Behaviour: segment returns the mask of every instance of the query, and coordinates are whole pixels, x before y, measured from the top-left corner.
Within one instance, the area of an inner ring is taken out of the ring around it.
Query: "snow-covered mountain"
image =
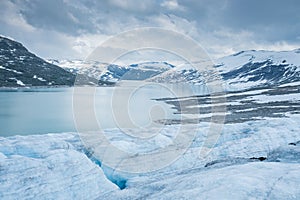
[[[22,44],[4,37],[0,37],[0,85],[8,87],[33,86],[66,85],[73,85],[76,78],[76,84],[86,84],[99,85],[114,84],[120,80],[144,80],[165,83],[178,83],[182,82],[187,83],[201,84],[218,79],[222,80],[227,90],[233,90],[248,89],[254,87],[265,87],[300,81],[300,50],[275,52],[273,51],[242,51],[233,55],[227,56],[214,61],[214,69],[197,71],[195,67],[202,69],[204,64],[200,62],[198,63],[174,65],[167,62],[145,62],[128,65],[124,65],[109,64],[96,61],[70,60],[57,60],[51,59],[46,61],[29,52]]]
[[[236,54],[219,59],[216,66],[219,72],[222,76],[224,81],[228,84],[229,88],[245,88],[256,87],[271,86],[300,81],[300,48],[292,51],[283,51],[279,52],[269,51],[242,51]]]
[[[283,51],[279,52],[269,51],[244,51],[228,56],[213,61],[214,65],[213,69],[196,70],[196,67],[202,69],[205,64],[200,62],[189,64],[185,63],[175,66],[166,62],[147,62],[134,64],[123,66],[98,62],[75,60],[70,60],[58,61],[52,60],[51,63],[54,63],[75,74],[84,74],[104,82],[110,83],[114,83],[120,80],[145,80],[164,83],[188,83],[201,84],[218,79],[222,80],[227,90],[236,90],[245,89],[253,87],[260,87],[273,86],[287,83],[300,81],[300,48],[293,51]]]
[[[166,62],[143,62],[145,63],[132,64],[128,66],[121,67],[117,65],[109,65],[102,75],[101,74],[100,80],[110,81],[111,80],[115,81],[120,80],[145,80],[162,73],[169,70],[173,68],[176,67]]]
[[[135,64],[127,65],[123,66],[114,64],[109,64],[96,61],[72,60],[63,60],[61,61],[50,59],[49,58],[48,62],[58,65],[68,71],[74,74],[80,74],[88,76],[99,80],[99,84],[107,84],[111,83],[111,84],[115,83],[120,80],[145,80],[164,72],[175,67],[175,66],[170,64],[166,62],[146,62]]]
[[[64,60],[48,59],[47,62],[57,65],[66,70],[74,74],[82,74],[96,79],[100,79],[99,78],[101,74],[104,70],[107,65],[108,67],[108,64],[107,63],[103,63],[96,61],[86,61],[78,59],[76,60]]]
[[[262,87],[271,86],[300,81],[300,49],[292,51],[284,51],[280,52],[268,51],[243,51],[236,54],[224,57],[214,61],[215,65],[213,70],[196,70],[192,65],[201,69],[203,64],[201,63],[183,64],[168,72],[154,78],[152,81],[161,82],[188,82],[197,84],[201,84],[221,78],[227,90],[233,90],[248,89],[252,87]]]
[[[39,86],[62,85],[73,85],[75,79],[74,75],[55,65],[47,63],[47,62],[30,52],[20,43],[4,37],[0,36],[0,87],[11,87],[34,86]]]

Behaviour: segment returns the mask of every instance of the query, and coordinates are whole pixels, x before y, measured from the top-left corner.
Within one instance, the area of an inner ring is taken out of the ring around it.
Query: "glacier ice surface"
[[[166,167],[153,172],[141,174],[130,174],[111,169],[103,164],[99,164],[89,156],[79,137],[76,133],[69,133],[38,135],[5,137],[0,138],[0,199],[120,199],[135,199],[139,198],[156,199],[243,199],[247,198],[264,199],[300,199],[300,138],[299,115],[292,115],[289,119],[281,118],[256,121],[250,121],[238,124],[225,124],[223,131],[214,147],[203,146],[207,135],[209,123],[199,123],[198,131],[191,145],[183,155]],[[174,135],[170,134],[180,125],[170,125],[160,135],[142,143],[123,134],[116,129],[106,130],[106,135],[111,142],[118,147],[129,152],[144,152],[151,151],[156,148],[162,148],[169,143]],[[199,152],[204,149],[211,152],[203,158]],[[121,191],[116,184],[119,180],[123,183],[125,188]],[[265,157],[264,162],[254,158]]]

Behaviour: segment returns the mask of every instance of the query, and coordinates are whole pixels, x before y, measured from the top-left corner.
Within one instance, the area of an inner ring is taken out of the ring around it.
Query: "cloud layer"
[[[7,0],[0,2],[0,34],[14,38],[25,44],[28,48],[44,58],[84,58],[99,44],[109,37],[118,33],[140,27],[162,27],[186,34],[199,42],[211,57],[218,57],[242,50],[251,49],[287,50],[300,47],[300,11],[300,0],[288,0],[284,1],[276,0],[254,0],[250,1],[242,0],[148,0],[141,1],[129,0],[112,0],[106,1],[86,0]]]

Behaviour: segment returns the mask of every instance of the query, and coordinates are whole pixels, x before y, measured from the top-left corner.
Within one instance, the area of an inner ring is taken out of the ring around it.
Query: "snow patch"
[[[38,79],[40,81],[44,81],[42,82],[46,81],[46,80],[40,77],[37,77],[35,74],[33,77],[34,79]]]
[[[16,70],[3,67],[4,66],[0,66],[0,69],[2,69],[13,72],[17,74],[23,74],[23,72],[20,72]]]
[[[22,81],[15,78],[8,78],[11,80],[15,80],[17,84],[21,86],[25,86],[25,85]]]

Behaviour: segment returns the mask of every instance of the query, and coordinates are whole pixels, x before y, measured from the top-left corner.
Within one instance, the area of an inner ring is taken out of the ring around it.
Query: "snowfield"
[[[299,115],[294,115],[287,119],[283,118],[244,122],[240,124],[225,124],[223,131],[216,145],[206,157],[200,157],[200,149],[202,151],[209,123],[200,123],[195,139],[185,154],[165,168],[152,172],[141,174],[132,174],[114,171],[103,165],[101,166],[83,146],[79,137],[76,133],[70,133],[9,137],[0,139],[0,199],[7,199],[146,199],[250,199],[300,199],[300,138]],[[115,146],[119,145],[129,151],[151,149],[155,145],[159,146],[169,141],[165,139],[180,125],[169,125],[159,137],[141,145],[139,142],[122,135],[117,129],[106,130],[106,134]],[[116,184],[124,183],[124,188],[120,189]]]
[[[245,163],[247,164],[235,165],[217,169],[205,170],[197,170],[184,174],[176,174],[172,176],[166,177],[161,176],[154,179],[140,178],[136,178],[128,182],[128,189],[120,191],[116,191],[111,194],[102,196],[100,199],[106,198],[111,199],[139,199],[137,198],[153,199],[229,199],[299,199],[300,191],[299,180],[300,176],[299,169],[299,164],[283,163]]]
[[[117,189],[116,185],[112,184],[105,176],[100,168],[87,158],[87,156],[75,147],[78,140],[74,134],[57,134],[53,135],[49,134],[47,135],[41,135],[24,137],[19,136],[8,138],[1,138],[0,157],[0,198],[3,199],[94,199],[106,193]]]

